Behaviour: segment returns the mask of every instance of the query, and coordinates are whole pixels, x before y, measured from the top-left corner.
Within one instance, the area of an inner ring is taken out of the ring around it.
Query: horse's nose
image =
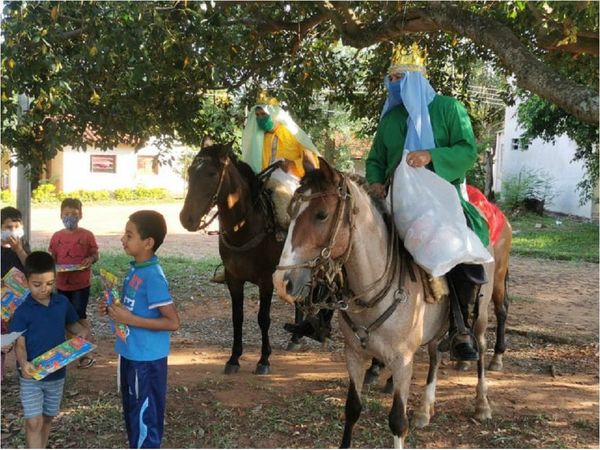
[[[291,278],[290,278],[288,274],[285,274],[283,278],[283,282],[285,289],[285,290],[288,295],[292,295],[293,293],[293,282]]]

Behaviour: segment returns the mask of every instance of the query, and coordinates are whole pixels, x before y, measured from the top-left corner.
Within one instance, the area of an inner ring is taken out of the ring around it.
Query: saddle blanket
[[[506,217],[496,205],[490,202],[481,191],[473,186],[467,184],[467,189],[468,201],[479,209],[487,223],[489,228],[490,240],[491,245],[495,245],[506,223]]]

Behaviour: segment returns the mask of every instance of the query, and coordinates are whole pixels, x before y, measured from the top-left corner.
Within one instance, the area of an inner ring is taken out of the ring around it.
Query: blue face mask
[[[75,229],[79,221],[79,217],[74,216],[70,215],[65,215],[62,220],[64,225],[66,229],[72,230]]]
[[[401,103],[402,103],[401,88],[401,84],[402,80],[398,80],[394,81],[390,81],[388,85],[388,91],[390,95],[391,95],[393,99]]]

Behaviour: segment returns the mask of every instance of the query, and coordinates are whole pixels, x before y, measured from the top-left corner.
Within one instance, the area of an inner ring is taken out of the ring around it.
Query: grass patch
[[[189,258],[166,256],[161,258],[159,253],[159,260],[170,286],[171,292],[174,297],[181,292],[187,291],[191,285],[196,283],[195,278],[203,274],[208,274],[212,275],[214,268],[222,262],[219,257],[208,257],[197,260],[193,260]],[[92,297],[101,295],[102,288],[99,278],[100,269],[104,269],[109,271],[121,279],[126,275],[130,267],[131,257],[123,253],[102,252],[100,259],[93,267],[93,272],[95,276],[92,281],[91,291],[90,295]]]
[[[599,255],[599,229],[597,224],[566,217],[540,216],[532,214],[523,214],[509,219],[513,228],[512,254],[559,260],[568,260],[594,262],[598,263]]]

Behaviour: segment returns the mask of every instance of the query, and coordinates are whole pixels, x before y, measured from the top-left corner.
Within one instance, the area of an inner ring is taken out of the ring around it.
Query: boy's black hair
[[[16,208],[9,206],[5,207],[0,210],[0,224],[4,224],[5,220],[19,221],[22,222],[22,213]]]
[[[51,254],[44,251],[34,251],[28,255],[25,261],[24,268],[24,273],[27,279],[33,274],[40,274],[50,272],[55,272],[55,263],[54,259]]]
[[[61,206],[61,212],[62,212],[64,208],[68,207],[70,208],[77,209],[81,214],[82,210],[82,203],[79,199],[75,198],[66,198],[62,201]]]
[[[162,214],[152,210],[140,210],[129,216],[129,220],[136,225],[139,234],[142,239],[153,238],[154,242],[153,251],[155,252],[160,246],[162,244],[167,233],[167,229],[166,222]]]

